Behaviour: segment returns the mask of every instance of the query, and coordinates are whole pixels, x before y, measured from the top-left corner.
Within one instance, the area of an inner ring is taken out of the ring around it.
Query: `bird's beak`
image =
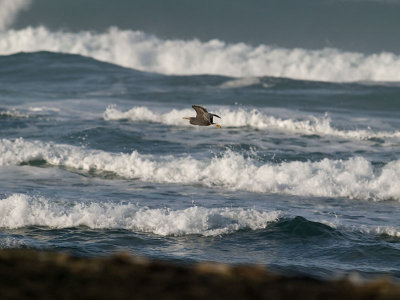
[[[187,119],[190,120],[190,117],[183,117],[183,119]]]

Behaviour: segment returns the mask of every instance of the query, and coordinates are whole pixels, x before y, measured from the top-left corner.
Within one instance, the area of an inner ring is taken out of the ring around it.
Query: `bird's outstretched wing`
[[[208,112],[204,107],[196,105],[192,105],[193,109],[195,110],[197,115],[196,114],[196,119],[201,120],[205,122],[209,122],[210,120],[210,116]]]
[[[196,105],[192,105],[192,107],[196,112],[199,115],[207,114],[208,112],[204,107]]]

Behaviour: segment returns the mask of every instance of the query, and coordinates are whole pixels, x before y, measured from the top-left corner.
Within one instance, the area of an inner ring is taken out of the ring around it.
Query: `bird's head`
[[[189,121],[192,125],[192,121],[193,122],[195,118],[193,117],[183,117],[183,119],[189,120]]]

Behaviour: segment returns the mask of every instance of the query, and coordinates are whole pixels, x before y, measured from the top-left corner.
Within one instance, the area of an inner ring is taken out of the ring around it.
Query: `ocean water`
[[[64,251],[81,256],[105,255],[126,250],[145,256],[186,262],[209,261],[266,265],[271,270],[286,274],[305,274],[317,277],[330,278],[356,273],[367,278],[385,274],[400,278],[400,71],[400,56],[389,53],[363,54],[331,49],[314,50],[277,48],[265,45],[254,46],[243,43],[230,44],[219,40],[168,40],[138,31],[113,28],[99,33],[88,31],[71,32],[50,30],[44,26],[11,29],[7,20],[0,27],[0,198],[0,248],[28,248]],[[193,126],[181,118],[195,115],[192,104],[202,105],[222,117],[218,121],[222,128]],[[9,12],[25,7],[26,1],[15,1]]]

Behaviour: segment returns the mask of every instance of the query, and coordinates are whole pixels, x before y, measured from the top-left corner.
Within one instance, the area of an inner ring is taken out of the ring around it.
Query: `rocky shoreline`
[[[305,277],[290,277],[269,273],[265,268],[258,266],[234,266],[216,263],[201,263],[189,265],[181,265],[173,262],[151,260],[126,253],[121,253],[108,257],[88,258],[76,257],[63,253],[15,249],[0,250],[0,299],[190,299],[300,299],[400,299],[400,286],[387,279],[384,279],[357,284],[347,280],[337,280],[327,281]]]

